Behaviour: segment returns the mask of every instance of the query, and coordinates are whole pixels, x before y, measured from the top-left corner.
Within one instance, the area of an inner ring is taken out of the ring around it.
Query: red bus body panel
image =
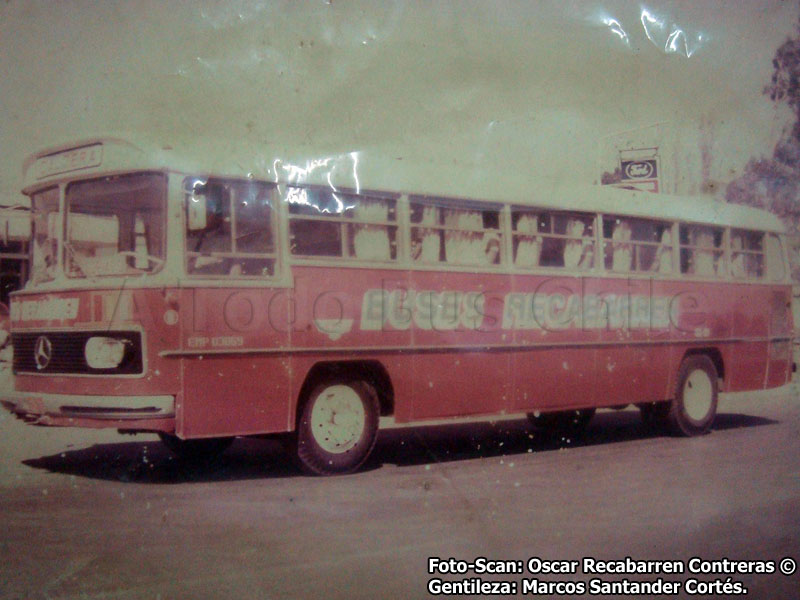
[[[11,313],[15,330],[138,328],[144,333],[145,374],[125,377],[16,375],[16,392],[81,394],[95,396],[170,394],[176,398],[174,419],[158,422],[72,420],[48,423],[173,431],[185,438],[275,433],[293,430],[300,390],[310,370],[320,362],[377,360],[388,373],[394,394],[394,419],[399,423],[439,418],[623,405],[671,398],[678,366],[688,351],[716,352],[727,391],[753,390],[787,383],[791,369],[790,286],[590,277],[585,278],[366,269],[294,265],[292,288],[230,287],[78,291],[47,294],[21,293],[13,303],[37,302],[56,297],[75,299],[80,303],[76,319],[23,320],[21,307]],[[178,311],[177,322],[164,316],[170,310]]]

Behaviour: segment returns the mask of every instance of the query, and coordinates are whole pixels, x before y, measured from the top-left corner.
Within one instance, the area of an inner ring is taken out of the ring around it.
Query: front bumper
[[[26,392],[4,391],[0,397],[0,404],[14,414],[26,420],[37,420],[41,417],[79,419],[106,420],[112,421],[175,418],[175,397],[170,395],[152,396],[100,396],[45,394]]]

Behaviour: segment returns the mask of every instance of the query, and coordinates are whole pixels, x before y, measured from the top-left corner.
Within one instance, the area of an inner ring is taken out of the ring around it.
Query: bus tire
[[[684,359],[678,371],[677,383],[674,397],[670,404],[666,419],[667,424],[671,432],[676,435],[687,436],[701,435],[708,432],[715,418],[718,400],[717,371],[711,359],[704,355],[691,355]]]
[[[224,452],[232,443],[234,439],[233,437],[191,439],[186,440],[181,439],[174,435],[159,432],[159,437],[162,443],[177,457],[183,461],[197,463],[207,462],[215,458]]]
[[[527,416],[530,422],[535,426],[556,434],[567,434],[578,435],[584,432],[595,413],[595,408],[587,408],[564,411],[546,412],[537,414],[528,412]]]
[[[302,469],[312,474],[321,475],[343,474],[355,471],[365,462],[376,443],[380,410],[378,399],[371,387],[361,380],[329,378],[317,384],[303,401],[302,409],[299,415],[296,434],[296,455]]]

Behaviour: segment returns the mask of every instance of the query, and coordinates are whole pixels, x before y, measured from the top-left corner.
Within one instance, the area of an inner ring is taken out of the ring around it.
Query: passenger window
[[[672,274],[672,227],[670,223],[643,219],[607,216],[603,220],[604,256],[605,268],[610,271],[624,273],[628,272]]]
[[[782,281],[786,275],[786,269],[784,261],[783,250],[781,240],[776,234],[770,234],[767,236],[766,255],[767,275],[771,281]]]
[[[731,246],[730,263],[731,276],[736,279],[761,279],[764,275],[765,262],[764,251],[764,234],[760,232],[733,229],[731,233],[730,246]]]
[[[538,267],[540,263],[543,242],[541,236],[537,235],[539,230],[539,217],[538,213],[525,209],[512,209],[513,255],[515,266],[523,268]]]
[[[513,247],[515,265],[522,268],[540,267],[559,267],[580,270],[592,269],[595,252],[594,225],[594,217],[588,215],[550,212],[536,212],[520,207],[513,207],[512,213]]]
[[[502,235],[500,229],[500,209],[487,209],[458,204],[448,200],[412,197],[410,204],[411,240],[411,257],[413,262],[421,264],[431,264],[444,263],[455,265],[488,266],[501,264]]]
[[[204,183],[197,183],[191,191],[187,192],[186,266],[188,274],[195,275],[246,277],[260,277],[274,275],[276,258],[272,212],[272,191],[275,187],[268,184],[247,181],[211,179]],[[204,214],[198,222],[203,224],[196,228],[192,214],[193,205],[203,206]]]
[[[397,260],[396,199],[375,196],[341,193],[326,189],[287,187],[285,199],[289,206],[289,216],[290,246],[292,255],[300,257],[339,257],[364,261],[385,262]]]
[[[721,277],[725,275],[723,240],[723,228],[695,225],[680,225],[680,261],[681,273],[704,277]]]

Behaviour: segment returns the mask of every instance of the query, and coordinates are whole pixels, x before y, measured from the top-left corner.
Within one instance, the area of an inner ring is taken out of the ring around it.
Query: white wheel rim
[[[696,369],[689,374],[684,384],[683,393],[683,403],[686,413],[692,420],[701,421],[706,418],[710,411],[713,399],[713,386],[711,380],[706,372],[700,369]]]
[[[311,414],[311,431],[315,441],[324,451],[333,454],[340,454],[348,451],[356,446],[361,437],[366,425],[366,415],[363,403],[360,396],[352,387],[345,385],[334,385],[324,389],[316,398]]]

